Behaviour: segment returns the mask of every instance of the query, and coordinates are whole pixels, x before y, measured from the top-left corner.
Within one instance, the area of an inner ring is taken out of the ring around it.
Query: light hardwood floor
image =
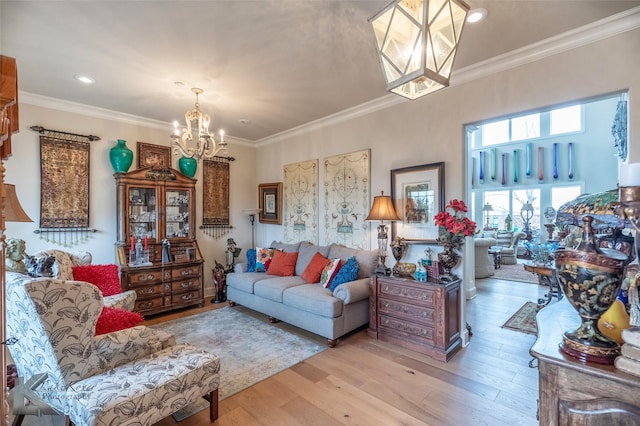
[[[329,349],[220,402],[220,416],[215,425],[375,425],[537,425],[536,412],[538,390],[537,369],[529,367],[529,349],[536,337],[500,327],[525,301],[535,301],[545,293],[547,288],[533,284],[488,278],[476,281],[477,297],[467,302],[468,321],[473,331],[470,343],[447,363],[442,363],[420,354],[368,338],[365,327],[340,340],[336,348]],[[186,310],[154,317],[144,322],[149,325],[225,306],[207,303],[205,307]],[[156,424],[160,426],[176,425],[189,426],[209,424],[208,409],[178,423],[171,416]],[[283,323],[275,325],[325,344],[326,340]],[[57,419],[31,418],[24,425],[58,424]],[[265,316],[240,307],[244,311],[266,321]]]

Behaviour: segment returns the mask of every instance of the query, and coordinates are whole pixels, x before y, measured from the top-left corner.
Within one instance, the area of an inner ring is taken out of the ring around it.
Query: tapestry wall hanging
[[[86,136],[44,129],[34,125],[31,129],[40,133],[41,176],[41,188],[40,229],[35,232],[41,234],[41,238],[66,246],[76,244],[87,238],[89,232],[96,232],[89,228],[90,150],[89,141],[100,140],[95,136]]]
[[[229,233],[231,228],[230,224],[229,203],[230,162],[235,159],[232,157],[214,157],[214,160],[203,160],[203,221],[200,229],[203,229],[205,234],[215,238],[219,238]]]
[[[301,241],[308,241],[318,245],[318,159],[284,165],[284,181],[283,185],[284,201],[283,214],[284,242],[289,243]]]
[[[364,150],[353,153],[329,157],[324,160],[324,179],[325,239],[323,244],[337,243],[356,248],[369,249],[369,224],[364,221],[370,209],[370,150]]]

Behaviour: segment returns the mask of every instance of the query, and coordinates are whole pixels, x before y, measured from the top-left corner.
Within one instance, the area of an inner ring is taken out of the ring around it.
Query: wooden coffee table
[[[563,297],[563,294],[559,286],[556,275],[555,264],[553,263],[546,265],[534,263],[524,263],[523,265],[525,270],[537,275],[538,277],[539,284],[549,286],[549,292],[544,296],[546,297],[538,299],[538,304],[547,306],[555,296],[559,302]]]

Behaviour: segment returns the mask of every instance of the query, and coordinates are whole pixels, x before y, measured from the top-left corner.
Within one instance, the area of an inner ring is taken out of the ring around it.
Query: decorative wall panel
[[[357,152],[329,157],[324,160],[324,223],[325,235],[323,244],[337,243],[356,248],[369,249],[369,224],[365,219],[370,209],[370,150],[363,150]]]
[[[288,243],[303,241],[318,243],[318,159],[284,165],[284,183],[283,187],[284,197],[283,219],[284,233],[284,241]]]

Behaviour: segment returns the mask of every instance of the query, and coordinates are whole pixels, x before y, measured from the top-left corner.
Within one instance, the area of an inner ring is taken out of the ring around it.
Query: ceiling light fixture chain
[[[205,91],[200,88],[192,88],[191,91],[196,95],[195,107],[185,112],[185,120],[186,126],[180,131],[177,120],[174,123],[174,132],[171,136],[173,149],[175,153],[184,157],[193,158],[198,162],[201,158],[208,159],[212,159],[216,156],[222,154],[226,154],[228,145],[224,138],[224,131],[220,129],[220,141],[216,142],[213,135],[209,132],[210,116],[200,110],[199,95]],[[189,146],[195,140],[195,146]]]

